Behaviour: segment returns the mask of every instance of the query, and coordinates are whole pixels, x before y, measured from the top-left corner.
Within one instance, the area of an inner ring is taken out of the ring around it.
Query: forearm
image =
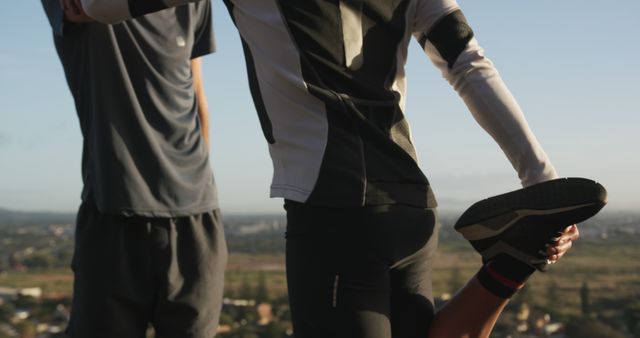
[[[84,11],[91,17],[97,21],[107,24],[114,24],[129,19],[165,9],[180,6],[185,4],[203,0],[169,0],[159,1],[137,0],[81,0]]]
[[[197,106],[202,135],[207,145],[209,145],[209,116],[208,103],[204,89],[204,86],[202,76],[202,62],[201,58],[196,58],[191,61],[192,74],[193,78],[193,83]]]
[[[462,98],[476,120],[494,139],[502,149],[518,173],[524,187],[529,185],[558,177],[549,159],[532,132],[517,102],[504,83],[493,64],[485,55],[472,34],[460,13],[461,18],[455,18],[433,36],[426,35],[421,41],[428,56]],[[452,31],[448,36],[447,29]]]

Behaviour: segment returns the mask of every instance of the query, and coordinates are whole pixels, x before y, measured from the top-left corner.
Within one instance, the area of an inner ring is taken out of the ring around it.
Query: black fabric
[[[290,0],[278,0],[285,22],[302,57],[302,64],[307,63],[315,72],[315,78],[305,79],[311,83],[353,97],[374,100],[394,100],[395,94],[391,88],[397,68],[397,49],[406,31],[406,11],[409,1],[405,0],[376,1],[370,0],[355,1],[362,10],[363,30],[362,64],[357,70],[350,69],[346,66],[339,0],[310,0],[306,1]]]
[[[492,269],[496,272],[512,281],[520,283],[524,283],[536,270],[536,269],[529,265],[513,257],[506,254],[498,254],[490,263]]]
[[[161,10],[168,8],[167,7],[163,0],[128,0],[128,5],[130,13],[133,18]]]
[[[310,86],[311,93],[327,102],[327,115],[329,130],[325,152],[318,179],[313,191],[307,200],[309,204],[330,206],[377,205],[398,203],[420,207],[435,208],[437,203],[428,180],[418,166],[415,153],[407,132],[397,132],[404,127],[408,132],[408,125],[395,100],[386,101],[356,100],[347,96],[316,89]],[[334,102],[336,96],[339,103]]]
[[[293,40],[301,54],[302,73],[311,94],[325,102],[329,131],[326,148],[317,182],[307,202],[311,204],[335,206],[401,203],[422,207],[436,207],[436,202],[427,179],[418,167],[414,150],[409,138],[408,125],[399,107],[399,96],[391,88],[397,68],[397,48],[405,33],[407,1],[359,1],[356,7],[362,9],[363,27],[362,65],[356,70],[347,69],[345,62],[339,1],[311,1],[279,0],[280,8]]]
[[[456,10],[443,18],[420,40],[424,48],[427,39],[434,45],[442,57],[447,61],[449,68],[453,67],[454,63],[465,48],[474,35],[472,30],[463,14],[461,10]]]
[[[273,136],[273,130],[271,122],[267,113],[260,89],[253,56],[249,47],[244,39],[240,36],[244,54],[250,91],[260,123],[263,134],[268,143],[274,144],[275,140]],[[229,12],[231,18],[235,25],[235,18],[233,14],[234,6],[231,0],[223,0]]]
[[[319,175],[314,188],[306,203],[321,205],[337,206],[352,205],[365,205],[366,175],[365,163],[363,159],[363,140],[360,136],[356,119],[345,109],[345,103],[340,99],[338,94],[325,91],[316,91],[314,87],[310,87],[311,93],[325,100],[328,125],[327,141]],[[303,74],[306,69],[303,65]]]
[[[362,206],[392,204],[401,204],[431,208],[437,205],[428,181],[418,166],[415,151],[410,138],[409,126],[401,107],[402,96],[392,87],[402,71],[397,68],[403,64],[398,58],[404,56],[401,45],[409,39],[410,0],[342,0],[274,0],[264,7],[240,2],[236,8],[233,0],[225,0],[231,16],[242,15],[244,19],[239,28],[241,34],[246,36],[244,47],[253,96],[267,140],[273,144],[271,150],[276,172],[272,187],[272,194],[320,206]],[[278,104],[289,102],[276,97],[273,108],[260,95],[258,84],[266,89],[281,91],[278,81],[291,81],[300,90],[292,93],[292,102],[301,103],[307,109],[303,100],[316,102],[315,97],[324,103],[324,111],[312,111],[314,118],[309,113],[292,107],[290,111]],[[260,30],[261,25],[279,29],[274,43],[287,43],[291,40],[298,53],[300,63],[281,63],[277,56],[264,42],[268,35],[251,34]],[[289,158],[286,152],[290,146],[298,150],[313,147],[314,152],[308,156],[322,156],[316,179],[315,167],[307,173],[299,173],[301,158]],[[326,117],[327,127],[326,140],[324,130],[309,139],[291,136],[288,129],[300,122],[318,123]],[[285,109],[278,113],[278,118],[291,119],[292,124],[277,121],[273,112],[271,122],[265,109]],[[287,142],[277,143],[278,131],[288,138]],[[271,123],[283,123],[283,128],[277,128],[272,136]],[[254,58],[265,57],[271,61],[254,64]],[[277,74],[275,79],[261,78],[259,74]],[[358,63],[347,66],[347,55]],[[256,77],[255,65],[265,67]],[[308,94],[314,96],[313,100],[300,99]],[[288,33],[287,37],[278,36],[284,31]],[[343,17],[348,20],[343,28]],[[319,150],[318,144],[326,145]]]
[[[507,299],[511,297],[524,286],[524,284],[528,279],[536,270],[532,267],[506,254],[500,254],[492,260],[484,265],[477,274],[477,278],[482,285],[490,292],[499,297]]]
[[[54,34],[58,36],[62,36],[64,31],[64,11],[60,5],[60,0],[41,0],[44,9]]]
[[[293,325],[296,338],[389,338],[393,337],[412,338],[423,338],[427,333],[434,314],[431,282],[432,272],[432,261],[437,245],[437,224],[435,210],[409,207],[401,205],[391,205],[357,208],[342,208],[318,207],[286,200],[287,220],[286,266]]]
[[[91,204],[83,202],[78,214],[72,268],[74,272],[74,293],[71,316],[67,331],[72,338],[143,338],[149,322],[153,325],[159,337],[210,338],[215,335],[221,308],[224,276],[227,254],[221,217],[218,210],[187,217],[165,218],[129,217],[101,213]]]
[[[497,297],[505,299],[509,299],[515,295],[515,293],[521,288],[507,285],[497,279],[489,272],[489,268],[485,265],[480,269],[476,275],[476,278],[481,285],[489,292]]]
[[[212,6],[210,1],[202,1],[196,4],[195,3],[196,8],[204,8],[202,11],[202,15],[198,16],[194,32],[194,40],[191,54],[191,58],[194,59],[215,52],[216,49],[215,38],[213,27],[213,21]],[[187,4],[182,6],[188,6]]]
[[[406,0],[389,0],[385,1],[365,1],[362,9],[363,27],[362,66],[356,70],[352,71],[354,78],[369,85],[389,90],[390,98],[395,98],[396,94],[390,89],[395,79],[397,68],[397,53],[399,45],[404,36],[407,26],[406,17],[407,7],[410,1]],[[363,97],[376,99],[379,97],[366,95]]]
[[[256,111],[258,115],[263,133],[268,143],[272,144],[276,142],[273,135],[273,128],[265,107],[258,81],[253,57],[249,48],[243,38],[242,40],[242,44],[245,55],[245,59],[250,90]]]

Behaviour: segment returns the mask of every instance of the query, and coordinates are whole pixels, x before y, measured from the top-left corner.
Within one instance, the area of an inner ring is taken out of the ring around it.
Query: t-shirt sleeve
[[[196,22],[194,41],[191,57],[192,59],[215,52],[215,41],[213,29],[213,22],[211,4],[209,0],[205,0],[195,4],[197,16]]]
[[[413,19],[412,28],[414,34],[426,32],[430,31],[440,20],[448,14],[460,8],[456,0],[417,0]]]
[[[82,5],[87,15],[100,22],[107,24],[115,24],[133,18],[166,9],[176,7],[195,2],[201,2],[205,0],[81,0]]]
[[[60,4],[59,0],[41,0],[44,10],[47,16],[53,31],[55,35],[59,36],[63,36],[64,12]]]

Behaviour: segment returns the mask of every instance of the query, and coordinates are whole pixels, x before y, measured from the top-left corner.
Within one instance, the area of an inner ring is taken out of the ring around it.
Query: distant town
[[[536,274],[524,288],[511,302],[495,329],[492,338],[640,338],[640,212],[605,212],[581,226],[581,238],[567,257],[547,273]],[[74,224],[75,215],[70,214],[14,212],[0,209],[0,338],[46,338],[63,337],[71,307],[73,276],[69,266],[73,252]],[[225,215],[225,228],[230,255],[226,276],[224,305],[216,338],[274,338],[295,337],[291,326],[284,272],[284,243],[285,215]],[[442,226],[440,236],[441,248],[436,260],[434,279],[437,307],[442,306],[479,268],[479,258],[451,227],[459,213],[443,211],[440,215]],[[154,336],[150,327],[148,337]]]

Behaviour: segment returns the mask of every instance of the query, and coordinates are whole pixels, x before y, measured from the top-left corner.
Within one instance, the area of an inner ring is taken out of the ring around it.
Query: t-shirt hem
[[[116,214],[129,217],[133,216],[137,216],[159,218],[168,218],[190,216],[210,212],[219,208],[217,200],[205,203],[198,205],[200,206],[181,209],[150,209],[126,207],[112,207],[110,208],[102,206],[97,206],[97,208],[101,213],[110,214]]]
[[[206,55],[212,54],[216,52],[216,50],[215,46],[211,46],[213,47],[194,49],[191,55],[191,58],[192,60]]]
[[[291,187],[287,187],[279,186],[272,185],[270,191],[270,198],[282,198],[294,201],[296,202],[305,203],[309,196],[311,192],[305,192],[301,189]]]
[[[356,199],[345,198],[345,196],[332,196],[326,197],[321,200],[314,200],[312,204],[308,202],[311,192],[306,192],[301,188],[293,187],[295,186],[272,185],[270,195],[271,198],[282,198],[296,202],[320,206],[351,207],[360,207],[397,204],[410,206],[420,208],[433,209],[437,208],[437,202],[429,184],[419,185],[414,185],[400,184],[398,187],[392,184],[386,187],[390,189],[384,193],[373,194],[371,193],[367,194],[366,198]],[[408,187],[414,187],[410,190]]]

